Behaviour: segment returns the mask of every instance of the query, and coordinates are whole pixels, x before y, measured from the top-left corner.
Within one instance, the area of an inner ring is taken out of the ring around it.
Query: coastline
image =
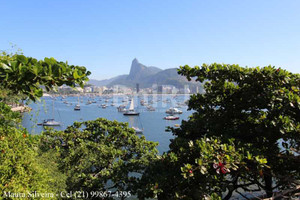
[[[14,112],[21,112],[19,113],[27,112],[33,109],[29,108],[31,107],[25,106],[16,106],[18,107],[14,107],[10,109]]]

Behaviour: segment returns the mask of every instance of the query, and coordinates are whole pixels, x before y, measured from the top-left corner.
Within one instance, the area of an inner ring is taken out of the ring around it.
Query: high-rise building
[[[157,88],[157,92],[158,94],[162,94],[163,90],[163,86],[161,85],[160,84]]]
[[[139,83],[137,83],[136,86],[136,91],[138,94],[140,90],[139,86]]]

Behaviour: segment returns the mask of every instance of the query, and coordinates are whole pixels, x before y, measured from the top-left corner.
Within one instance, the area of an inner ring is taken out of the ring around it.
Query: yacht
[[[155,111],[155,108],[152,106],[147,106],[147,110],[150,111]]]
[[[92,104],[92,103],[89,99],[88,102],[85,104],[88,105]]]
[[[75,105],[74,109],[75,111],[79,111],[81,109],[79,104],[78,104],[76,105]]]
[[[178,120],[179,118],[180,117],[176,116],[170,115],[172,116],[167,116],[163,118],[166,120]]]
[[[131,128],[134,129],[137,134],[139,134],[143,133],[143,130],[137,127],[132,126]]]
[[[55,121],[54,118],[54,101],[53,99],[52,108],[52,117],[51,119],[47,119],[43,120],[43,121],[42,123],[38,123],[37,125],[48,126],[60,126],[60,122]]]
[[[139,115],[140,113],[135,111],[134,108],[134,101],[132,98],[130,105],[129,110],[123,113],[123,115]]]
[[[43,122],[37,125],[48,126],[60,126],[60,123],[55,121],[54,119],[45,119],[47,120],[43,120]]]
[[[176,108],[171,108],[173,107],[170,108],[167,110],[166,111],[167,114],[172,114],[170,115],[177,114],[182,114],[182,111]]]
[[[125,105],[121,105],[117,107],[119,113],[120,112],[125,112],[126,110],[126,106]]]

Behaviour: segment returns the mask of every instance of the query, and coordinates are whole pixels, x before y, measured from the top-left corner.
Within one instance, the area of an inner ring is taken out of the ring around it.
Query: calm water
[[[55,127],[55,129],[62,130],[76,121],[82,121],[93,120],[100,117],[106,118],[109,120],[116,120],[122,122],[128,122],[130,126],[134,126],[144,130],[143,133],[147,140],[152,141],[159,142],[158,149],[160,153],[168,150],[170,141],[173,136],[170,132],[165,132],[166,126],[173,126],[176,124],[180,124],[182,119],[187,119],[192,113],[192,111],[187,111],[187,106],[183,105],[179,109],[183,111],[183,114],[177,115],[181,118],[178,120],[165,120],[162,118],[168,115],[164,112],[171,107],[175,107],[178,103],[182,103],[188,99],[189,95],[173,96],[156,95],[158,96],[152,96],[134,97],[135,108],[140,112],[140,116],[124,116],[122,112],[118,112],[117,107],[122,104],[129,104],[129,100],[127,103],[122,102],[127,96],[113,96],[112,98],[102,97],[93,97],[81,96],[79,103],[81,107],[81,111],[74,111],[74,107],[78,102],[78,97],[67,97],[64,99],[58,97],[54,100],[49,97],[43,97],[41,102],[29,104],[32,109],[32,112],[23,114],[23,126],[29,130],[33,134],[39,134],[44,130],[42,126],[35,125],[45,119],[53,118],[63,124],[59,127]],[[153,102],[152,106],[157,109],[155,111],[147,111],[146,107],[140,105],[140,100],[142,99],[146,102]],[[96,102],[89,105],[85,105],[89,99]],[[101,104],[104,104],[108,105],[106,109],[101,108]],[[115,106],[111,106],[112,102],[114,102]],[[64,100],[69,103],[65,105]],[[108,99],[108,103],[104,101]]]

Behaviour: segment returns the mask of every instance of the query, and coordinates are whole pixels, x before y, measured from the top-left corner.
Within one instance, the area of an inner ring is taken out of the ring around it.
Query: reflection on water
[[[174,127],[175,124],[180,124],[182,119],[187,119],[192,113],[192,111],[187,111],[187,106],[183,102],[187,100],[188,96],[148,96],[143,98],[135,96],[135,108],[141,114],[138,116],[124,116],[122,112],[118,112],[117,106],[125,104],[125,105],[129,106],[129,100],[122,96],[113,96],[113,98],[97,97],[90,98],[88,97],[80,97],[80,102],[77,97],[67,97],[64,99],[58,97],[54,100],[49,97],[43,97],[41,102],[33,103],[29,105],[33,110],[29,113],[24,113],[22,125],[26,128],[33,134],[40,134],[44,127],[35,125],[45,119],[53,118],[57,121],[61,122],[61,127],[53,127],[59,130],[63,130],[68,126],[72,124],[76,121],[82,121],[93,120],[100,117],[106,118],[109,120],[116,120],[122,122],[128,122],[129,126],[133,126],[143,130],[143,135],[145,135],[146,139],[152,141],[159,142],[158,150],[161,153],[168,150],[170,141],[169,140],[173,137],[171,133],[165,131],[166,127],[170,126]],[[180,120],[171,121],[162,119],[166,116],[165,110],[169,108],[177,106],[184,112],[180,115]],[[142,99],[146,105],[151,105],[157,110],[148,112],[146,106],[141,106],[140,103]],[[77,111],[74,111],[74,107],[79,102],[81,110]],[[106,104],[107,108],[102,108],[101,104]],[[90,104],[86,105],[89,100],[95,102]],[[115,106],[111,106],[112,102]]]

